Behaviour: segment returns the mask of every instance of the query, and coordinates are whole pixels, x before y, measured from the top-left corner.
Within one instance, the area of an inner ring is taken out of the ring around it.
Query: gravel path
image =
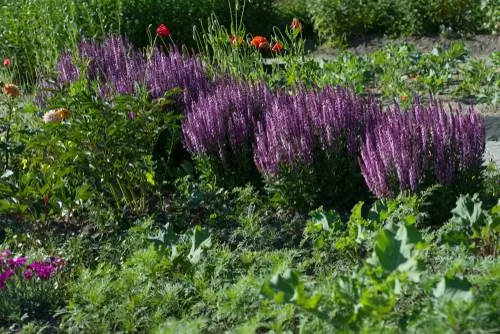
[[[485,115],[486,131],[486,146],[485,161],[488,162],[492,160],[496,162],[497,167],[500,167],[500,113],[490,115]]]

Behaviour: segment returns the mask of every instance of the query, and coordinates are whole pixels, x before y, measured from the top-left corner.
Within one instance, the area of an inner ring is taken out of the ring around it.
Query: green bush
[[[0,58],[10,57],[16,74],[16,80],[33,82],[38,74],[45,69],[52,69],[62,48],[67,48],[74,44],[79,32],[74,20],[76,8],[73,1],[47,0],[30,1],[26,0],[19,1],[3,1],[0,12]]]
[[[324,40],[332,42],[346,42],[361,35],[380,35],[384,34],[399,35],[423,35],[436,34],[445,28],[453,32],[463,34],[486,32],[492,32],[491,26],[492,14],[491,6],[487,4],[482,4],[480,0],[469,1],[459,0],[433,1],[421,0],[413,1],[391,0],[374,1],[370,0],[363,0],[355,2],[346,0],[313,0],[308,3],[308,11],[311,17],[316,31]]]

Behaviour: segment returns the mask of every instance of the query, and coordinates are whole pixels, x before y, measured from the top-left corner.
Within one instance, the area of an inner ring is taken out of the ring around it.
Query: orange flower
[[[281,42],[277,42],[273,45],[272,50],[272,52],[279,53],[281,53],[284,49],[284,47],[282,43]]]
[[[408,97],[407,95],[402,95],[401,98],[402,101],[407,101]]]
[[[19,89],[16,85],[12,84],[1,84],[3,94],[8,97],[15,98],[20,96],[21,95]]]
[[[299,21],[297,17],[294,17],[290,26],[290,27],[292,31],[296,31],[297,30],[300,34],[302,31],[302,25],[300,21]]]
[[[57,109],[48,111],[48,112],[44,114],[43,119],[44,122],[47,123],[51,122],[54,123],[58,123],[69,118],[71,114],[69,110],[65,108],[59,108]]]
[[[262,36],[256,36],[252,39],[251,43],[254,47],[262,49],[263,48],[269,48],[269,44],[267,38],[266,38]]]

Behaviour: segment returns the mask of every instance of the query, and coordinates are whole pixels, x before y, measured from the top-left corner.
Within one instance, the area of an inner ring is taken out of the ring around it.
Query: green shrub
[[[45,69],[51,69],[56,62],[61,49],[71,47],[79,34],[78,28],[75,24],[74,18],[76,8],[73,1],[49,0],[40,0],[36,1],[23,0],[19,1],[3,1],[0,13],[0,57],[11,57],[17,80],[22,81],[34,82],[38,74]]]
[[[444,27],[456,33],[464,34],[477,33],[485,31],[492,32],[490,20],[493,14],[491,7],[486,4],[481,5],[481,0],[468,1],[460,0],[433,1],[416,0],[418,1],[386,0],[379,1],[365,0],[355,2],[346,0],[311,0],[307,7],[317,33],[325,40],[331,42],[347,42],[361,35],[381,35],[385,34],[398,35],[419,35],[438,34]]]

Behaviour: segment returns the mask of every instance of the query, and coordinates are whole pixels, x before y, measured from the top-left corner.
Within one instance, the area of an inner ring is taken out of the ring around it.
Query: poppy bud
[[[156,30],[156,34],[161,37],[169,37],[171,33],[170,32],[168,28],[168,27],[163,24],[160,24]]]

